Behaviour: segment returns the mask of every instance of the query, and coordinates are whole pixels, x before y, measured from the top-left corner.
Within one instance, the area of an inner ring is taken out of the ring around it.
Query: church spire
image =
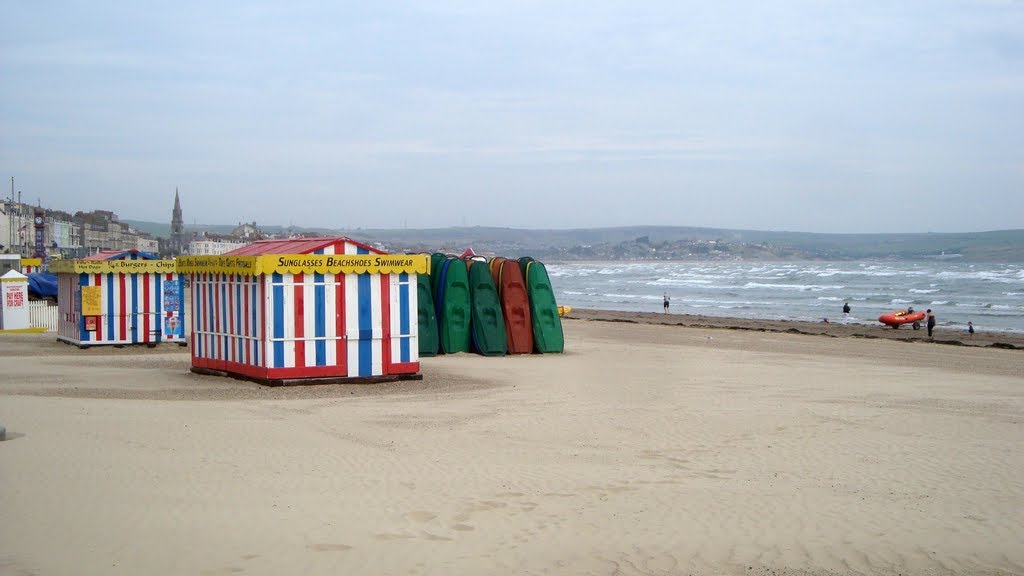
[[[176,186],[174,206],[172,213],[171,227],[170,248],[171,255],[175,256],[183,254],[185,250],[185,244],[184,225],[178,189]]]

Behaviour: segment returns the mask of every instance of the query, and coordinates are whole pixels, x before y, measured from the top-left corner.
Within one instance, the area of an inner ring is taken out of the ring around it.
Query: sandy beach
[[[568,350],[562,355],[487,358],[467,354],[423,359],[423,381],[279,388],[190,373],[188,350],[182,347],[77,349],[45,335],[0,335],[0,419],[9,439],[0,443],[0,575],[101,574],[796,574],[1024,574],[1024,354],[1021,334],[942,334],[930,343],[922,331],[876,327],[763,322],[576,310],[564,322]]]

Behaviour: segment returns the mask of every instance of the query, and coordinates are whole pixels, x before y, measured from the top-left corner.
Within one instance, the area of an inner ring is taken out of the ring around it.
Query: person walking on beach
[[[975,333],[975,329],[972,322],[970,320],[968,323],[968,331],[969,334],[972,339]]]
[[[843,322],[845,325],[848,321],[849,316],[851,309],[851,308],[848,303],[849,302],[845,302],[842,310],[843,312]]]
[[[669,311],[670,304],[670,300],[666,293],[664,293],[663,298],[663,313],[667,314]]]
[[[927,309],[926,311],[927,327],[928,337],[932,339],[933,330],[935,326],[936,322],[936,318],[931,309]]]

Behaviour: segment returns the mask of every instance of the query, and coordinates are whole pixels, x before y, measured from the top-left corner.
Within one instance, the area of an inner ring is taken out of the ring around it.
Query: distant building
[[[54,225],[59,225],[63,231],[68,222],[63,219],[56,221],[50,215],[51,211],[10,199],[5,199],[0,209],[0,252],[19,254],[27,257],[32,256],[37,252],[36,237],[37,222],[42,222],[40,227],[43,232],[43,248],[49,250],[55,240],[53,236]],[[41,217],[42,221],[36,221],[37,217]]]
[[[249,241],[244,241],[231,235],[222,235],[205,232],[201,236],[194,235],[193,240],[189,243],[187,253],[191,255],[220,255],[244,246],[250,243]]]
[[[231,236],[250,242],[267,238],[267,235],[258,228],[255,221],[251,223],[241,223],[231,231]]]
[[[82,252],[79,256],[83,257],[107,250],[122,251],[136,248],[136,233],[125,223],[120,222],[117,214],[111,211],[103,210],[95,210],[91,212],[77,211],[73,218],[75,225],[81,230]]]
[[[26,204],[6,197],[0,203],[0,253],[19,254],[23,257],[33,257],[75,259],[85,258],[101,251],[118,251],[137,250],[154,254],[165,251],[166,244],[121,222],[115,212],[107,210],[79,211],[73,215],[65,211]],[[39,256],[40,247],[37,243],[36,230],[42,228],[42,251],[46,253]],[[177,211],[180,220],[180,204]]]
[[[136,241],[136,249],[143,252],[155,255],[159,253],[160,248],[158,239],[154,238],[148,234],[140,233]]]

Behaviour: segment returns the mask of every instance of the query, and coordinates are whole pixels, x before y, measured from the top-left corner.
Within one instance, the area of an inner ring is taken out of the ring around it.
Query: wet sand
[[[569,317],[586,320],[659,324],[697,328],[723,329],[768,332],[783,332],[834,337],[881,338],[905,342],[1024,349],[1024,333],[978,331],[972,335],[964,331],[939,327],[933,330],[933,336],[930,340],[925,327],[915,331],[910,325],[894,329],[878,323],[862,324],[843,324],[841,319],[828,322],[807,322],[780,320],[761,320],[695,315],[613,311],[573,308]]]
[[[0,444],[0,574],[469,574],[1024,574],[1024,359],[1013,339],[974,340],[957,347],[927,342],[920,332],[853,326],[755,322],[575,310],[565,321],[566,354],[487,358],[466,354],[423,359],[424,380],[384,384],[265,388],[249,382],[191,374],[187,349],[181,347],[80,349],[55,342],[52,335],[0,335],[0,419],[10,438]]]

